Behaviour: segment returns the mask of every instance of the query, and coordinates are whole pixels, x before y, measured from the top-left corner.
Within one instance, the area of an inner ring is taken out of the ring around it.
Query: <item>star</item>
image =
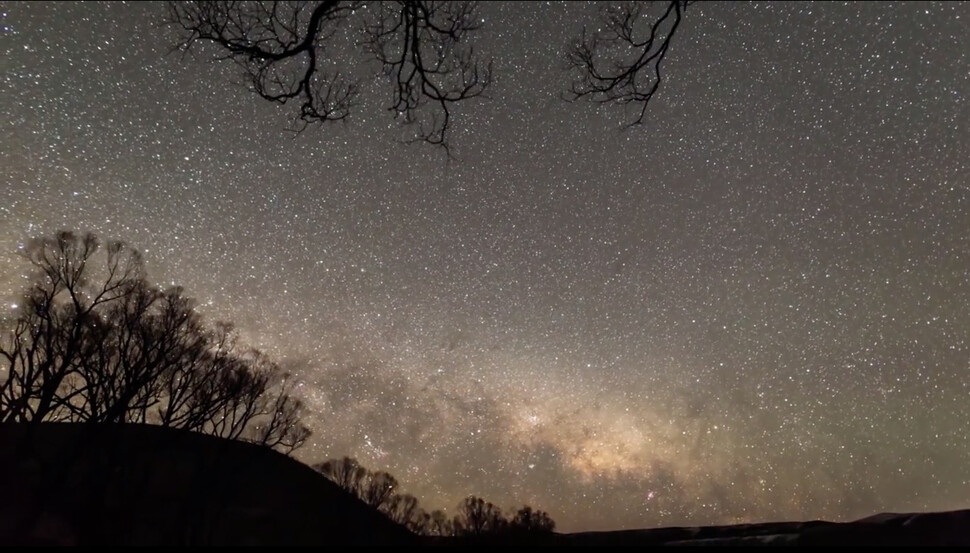
[[[621,107],[562,102],[570,77],[562,72],[564,46],[597,18],[595,3],[482,2],[475,50],[495,59],[496,79],[488,97],[455,108],[451,162],[432,146],[403,144],[381,80],[363,74],[361,102],[345,123],[291,133],[293,113],[240,87],[234,65],[211,62],[207,49],[190,56],[169,55],[174,30],[159,26],[165,6],[159,3],[5,3],[2,16],[6,126],[0,151],[0,302],[16,312],[28,274],[16,251],[30,238],[69,228],[127,241],[143,253],[152,282],[183,286],[207,321],[232,320],[246,342],[268,353],[297,378],[313,436],[296,457],[309,464],[350,455],[372,470],[387,470],[428,509],[451,509],[472,493],[505,508],[527,504],[550,513],[562,532],[791,519],[848,520],[877,512],[965,509],[970,427],[970,179],[970,40],[968,3],[698,3],[690,5],[664,64],[664,81],[641,126],[624,130],[630,114]]]

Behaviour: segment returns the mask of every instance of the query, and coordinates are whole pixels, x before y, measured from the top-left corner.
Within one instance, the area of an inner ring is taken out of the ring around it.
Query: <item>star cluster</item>
[[[577,3],[485,3],[476,48],[495,59],[496,79],[488,98],[455,110],[452,162],[432,146],[404,145],[379,79],[370,81],[348,124],[290,132],[291,113],[244,90],[232,65],[168,52],[174,43],[161,3],[2,3],[4,133],[0,165],[0,299],[10,312],[24,283],[16,245],[65,227],[128,241],[144,253],[155,282],[182,284],[210,320],[231,319],[249,342],[268,351],[298,377],[314,437],[297,456],[308,463],[346,455],[393,474],[429,508],[450,507],[472,493],[503,506],[527,504],[549,511],[563,531],[789,519],[848,519],[878,512],[967,508],[970,468],[970,9],[967,3],[699,3],[689,7],[664,66],[665,79],[643,126],[622,131],[630,115],[621,108],[564,102],[563,46],[587,24],[595,25],[596,5]]]

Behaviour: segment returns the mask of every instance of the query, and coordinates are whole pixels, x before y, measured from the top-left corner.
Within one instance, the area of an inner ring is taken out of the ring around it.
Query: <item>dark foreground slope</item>
[[[412,544],[415,537],[305,465],[273,451],[250,444],[146,425],[83,426],[78,424],[45,423],[31,428],[25,425],[0,425],[0,544],[295,544]]]
[[[250,444],[145,425],[90,426],[46,423],[37,426],[0,425],[0,544],[154,544],[158,545],[221,544],[340,545],[564,545],[577,546],[722,545],[970,545],[970,510],[915,514],[886,514],[846,523],[811,521],[562,534],[505,536],[490,538],[417,538],[303,464],[275,452]]]

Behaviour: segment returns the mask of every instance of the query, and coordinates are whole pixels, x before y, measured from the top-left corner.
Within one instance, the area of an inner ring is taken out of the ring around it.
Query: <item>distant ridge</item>
[[[904,545],[908,546],[949,545],[970,545],[970,510],[932,513],[884,513],[845,523],[822,521],[756,523],[722,526],[682,527],[566,534],[555,536],[554,543],[561,545],[607,546],[612,545],[858,545]]]

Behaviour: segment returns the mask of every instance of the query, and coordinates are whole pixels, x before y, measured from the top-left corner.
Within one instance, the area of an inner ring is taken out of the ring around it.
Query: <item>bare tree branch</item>
[[[299,102],[300,131],[310,124],[344,120],[355,106],[360,79],[348,79],[354,70],[325,70],[326,62],[335,62],[328,48],[341,22],[352,17],[362,19],[363,39],[356,45],[379,63],[392,89],[392,101],[388,109],[404,124],[416,126],[416,139],[448,149],[447,135],[455,103],[481,96],[491,81],[491,63],[480,63],[472,47],[463,42],[465,36],[481,26],[473,2],[443,2],[412,0],[380,2],[365,6],[363,2],[328,0],[317,2],[255,1],[213,1],[169,2],[168,23],[178,29],[181,39],[176,48],[186,51],[199,41],[214,44],[220,52],[216,59],[233,61],[241,67],[253,90],[262,98],[280,104]]]
[[[682,20],[684,10],[693,2],[689,0],[673,0],[668,3],[662,16],[647,25],[641,25],[643,13],[642,2],[630,2],[621,6],[611,6],[603,11],[599,30],[590,33],[584,28],[582,35],[567,51],[567,65],[578,75],[566,97],[571,101],[586,99],[599,103],[640,104],[639,113],[630,126],[643,123],[648,105],[659,88],[661,81],[661,65],[666,56],[673,38]]]
[[[462,42],[465,36],[481,27],[480,19],[476,16],[476,4],[472,2],[399,1],[379,3],[377,20],[366,24],[366,48],[382,65],[384,73],[394,83],[393,101],[389,109],[406,124],[417,124],[417,139],[448,149],[447,134],[451,121],[450,105],[482,95],[491,82],[492,62],[483,63],[478,60],[473,47]],[[430,103],[438,109],[423,117],[420,109]]]
[[[232,60],[242,69],[255,92],[264,99],[281,104],[294,100],[300,102],[298,119],[303,125],[341,120],[347,117],[353,105],[358,86],[356,82],[348,81],[338,72],[328,73],[320,68],[319,57],[325,55],[324,44],[342,21],[359,7],[359,3],[330,0],[314,3],[261,1],[249,2],[200,0],[191,2],[170,2],[168,23],[180,29],[181,41],[176,47],[186,51],[199,41],[217,45],[224,53],[218,58]]]

